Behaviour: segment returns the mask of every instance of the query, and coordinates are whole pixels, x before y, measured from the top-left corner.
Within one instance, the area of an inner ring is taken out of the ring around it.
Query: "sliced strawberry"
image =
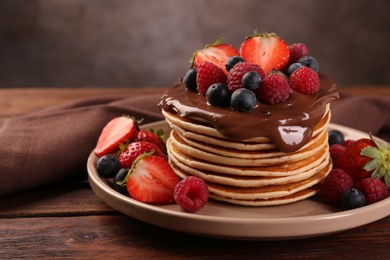
[[[166,156],[165,155],[156,144],[150,142],[142,141],[136,141],[131,143],[119,154],[118,159],[122,168],[131,168],[134,162],[137,158],[139,156],[145,153],[150,152],[151,152],[156,155],[164,158]]]
[[[159,147],[161,151],[165,153],[165,149],[164,140],[163,142],[164,135],[162,131],[160,131],[160,130],[155,133],[151,130],[148,131],[148,130],[141,129],[138,134],[137,139],[137,141],[143,141],[150,142],[155,144]]]
[[[121,116],[113,119],[104,127],[100,135],[96,146],[94,152],[96,156],[100,156],[117,151],[120,145],[126,142],[135,140],[138,134],[138,127],[137,123],[134,118],[126,116]]]
[[[208,61],[212,63],[221,68],[226,75],[228,74],[225,66],[228,59],[233,56],[238,56],[239,54],[238,50],[234,46],[227,44],[223,44],[221,43],[223,39],[218,39],[215,43],[207,45],[202,49],[195,52],[191,61],[193,67],[197,68],[204,61]]]
[[[163,158],[158,156],[145,154],[139,157],[136,161],[133,168],[131,169],[127,179],[127,189],[131,197],[136,200],[148,203],[170,203],[174,201],[174,190],[176,185],[179,181],[179,179],[172,169],[167,161]]]
[[[252,63],[257,64],[262,68],[267,76],[272,69],[280,70],[288,64],[290,55],[288,44],[278,37],[273,33],[266,33],[260,34],[256,33],[253,35],[248,37],[242,44],[240,48],[240,54],[243,59],[248,63]]]

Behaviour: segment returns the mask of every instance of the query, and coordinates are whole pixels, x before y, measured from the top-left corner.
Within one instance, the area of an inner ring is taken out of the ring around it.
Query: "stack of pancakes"
[[[210,198],[235,204],[251,206],[260,206],[279,205],[298,201],[312,196],[318,192],[318,185],[331,169],[332,165],[329,157],[328,146],[327,126],[330,119],[330,111],[328,106],[322,119],[316,126],[309,142],[297,151],[289,153],[281,152],[272,141],[264,136],[243,141],[229,140],[220,134],[215,128],[196,118],[184,118],[165,110],[161,110],[172,130],[167,143],[170,164],[178,176],[182,178],[192,175],[205,180],[209,188]]]

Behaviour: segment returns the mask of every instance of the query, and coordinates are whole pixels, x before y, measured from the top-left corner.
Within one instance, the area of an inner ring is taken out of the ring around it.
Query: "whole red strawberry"
[[[226,76],[228,73],[225,66],[228,59],[233,56],[238,56],[239,54],[237,50],[234,46],[227,44],[223,44],[221,43],[223,39],[221,38],[214,43],[206,45],[204,48],[195,52],[191,61],[192,67],[197,68],[203,61],[207,61],[212,63],[222,69]]]
[[[226,83],[226,76],[222,69],[214,64],[208,61],[203,61],[198,65],[197,78],[196,76],[197,88],[198,91],[201,95],[205,96],[208,88],[213,84],[216,83]]]
[[[289,46],[290,55],[289,64],[291,64],[297,62],[299,59],[309,54],[309,51],[306,45],[302,43],[295,43],[290,45]]]
[[[305,66],[303,66],[292,73],[290,77],[289,82],[291,87],[298,92],[306,95],[310,95],[315,94],[319,91],[320,87],[320,81],[318,73],[317,73],[313,70]]]
[[[384,182],[383,182],[379,179],[371,177],[360,180],[356,184],[356,188],[361,191],[362,191],[366,198],[366,204],[371,204],[384,199],[388,197],[389,196],[387,187],[386,186]]]
[[[154,131],[150,130],[148,130],[140,129],[136,141],[143,141],[150,142],[155,144],[159,147],[161,151],[165,153],[165,149],[166,150],[162,137],[163,139],[163,133],[162,131],[158,131],[155,133]]]
[[[258,73],[261,79],[265,79],[265,75],[262,69],[259,65],[243,62],[239,62],[241,63],[236,64],[229,72],[227,79],[227,85],[230,93],[232,93],[236,90],[243,87],[242,79],[245,73],[250,72],[248,71],[253,71]]]
[[[281,70],[288,64],[290,55],[290,51],[287,43],[286,43],[274,33],[262,33],[260,34],[255,32],[254,35],[249,36],[242,44],[240,48],[240,54],[243,59],[248,63],[252,63],[257,64],[261,67],[267,76],[272,69]]]
[[[255,90],[259,101],[264,102],[271,105],[274,104],[286,101],[291,95],[291,89],[286,78],[278,74],[269,74],[262,82],[261,87]]]
[[[364,169],[363,168],[367,162],[372,159],[361,154],[362,149],[366,147],[372,147],[376,145],[371,139],[367,138],[363,138],[358,140],[348,146],[343,153],[337,160],[334,167],[344,170],[346,172],[356,181],[370,176],[370,172]]]
[[[120,153],[118,157],[120,164],[122,168],[131,168],[134,162],[137,158],[139,156],[145,153],[149,152],[153,152],[153,154],[161,157],[165,158],[164,154],[159,148],[156,144],[144,141],[136,141],[131,143]]]

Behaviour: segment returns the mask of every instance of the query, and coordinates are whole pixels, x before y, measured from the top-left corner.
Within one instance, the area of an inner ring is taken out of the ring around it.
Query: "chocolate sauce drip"
[[[311,138],[314,128],[324,115],[327,104],[339,98],[339,94],[337,86],[328,76],[320,75],[321,85],[319,92],[314,95],[303,95],[293,90],[290,98],[286,101],[278,104],[270,105],[259,102],[253,111],[246,113],[242,113],[234,111],[230,108],[225,108],[215,107],[208,104],[205,97],[195,92],[187,91],[182,83],[176,84],[168,89],[163,95],[158,107],[167,111],[173,111],[179,116],[184,117],[201,118],[210,124],[224,136],[229,139],[236,140],[245,140],[257,137],[266,137],[272,140],[282,152],[294,152],[306,144]]]

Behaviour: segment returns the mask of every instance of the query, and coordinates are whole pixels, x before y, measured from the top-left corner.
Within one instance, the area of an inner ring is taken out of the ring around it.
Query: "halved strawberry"
[[[179,179],[170,166],[168,162],[163,158],[158,156],[147,154],[139,156],[135,162],[127,177],[127,190],[132,198],[139,201],[149,203],[170,203],[174,201],[174,190],[176,185],[179,181]]]
[[[131,117],[127,116],[121,116],[113,119],[109,122],[106,125],[102,130],[100,135],[96,146],[94,152],[96,156],[100,156],[117,151],[120,145],[128,141],[130,142],[136,139],[139,130],[138,125],[135,119]]]
[[[122,168],[131,168],[135,160],[142,154],[151,152],[156,155],[165,158],[165,155],[156,144],[150,142],[144,141],[135,141],[133,142],[132,142],[119,154],[118,159]]]
[[[197,68],[203,61],[207,61],[211,62],[222,69],[227,76],[228,73],[225,66],[228,59],[233,56],[238,56],[239,54],[238,50],[234,46],[227,44],[223,44],[221,43],[223,39],[221,38],[214,43],[206,45],[203,49],[198,50],[194,53],[192,58],[190,62],[193,67]]]
[[[240,54],[243,59],[248,63],[252,63],[257,64],[262,68],[267,76],[272,69],[280,70],[288,64],[290,55],[288,44],[286,43],[275,34],[273,33],[264,33],[260,34],[256,33],[254,35],[248,36],[242,44],[240,48]]]

